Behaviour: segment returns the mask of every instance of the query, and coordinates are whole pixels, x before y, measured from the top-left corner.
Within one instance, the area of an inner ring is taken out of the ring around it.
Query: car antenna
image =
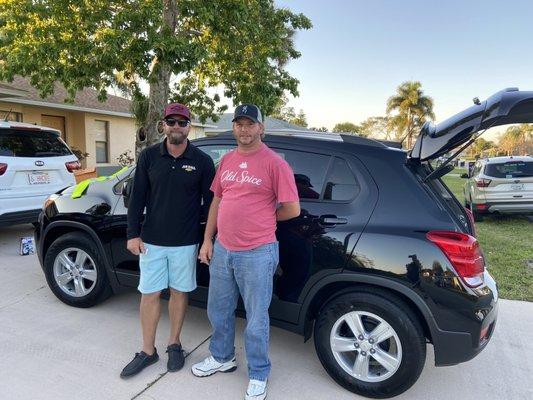
[[[7,112],[4,118],[4,122],[8,122],[8,118],[12,111],[12,107],[9,111],[10,112]]]
[[[399,144],[400,143],[401,148],[403,148],[403,144],[404,140],[408,137],[409,133],[408,133],[400,140]]]

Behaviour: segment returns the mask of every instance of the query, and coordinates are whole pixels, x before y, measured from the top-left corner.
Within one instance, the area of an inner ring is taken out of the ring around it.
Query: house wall
[[[117,159],[120,154],[129,149],[133,156],[135,148],[136,130],[134,120],[131,118],[119,117],[93,113],[85,113],[85,140],[86,150],[89,154],[87,161],[87,167],[98,167],[118,165]],[[108,122],[108,163],[96,163],[96,154],[95,125],[97,120]]]

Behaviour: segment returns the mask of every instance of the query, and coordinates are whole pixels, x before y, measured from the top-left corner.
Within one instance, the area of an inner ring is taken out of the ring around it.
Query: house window
[[[95,137],[96,159],[96,163],[109,163],[109,137],[108,133],[109,125],[108,121],[95,120]]]
[[[22,113],[10,111],[8,110],[0,110],[0,119],[5,120],[7,115],[7,120],[10,121],[22,122]]]

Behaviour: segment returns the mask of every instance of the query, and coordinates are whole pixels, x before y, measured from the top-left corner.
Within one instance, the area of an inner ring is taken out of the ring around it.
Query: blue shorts
[[[197,285],[196,280],[196,267],[197,261],[198,245],[178,246],[160,246],[144,243],[145,247],[145,253],[139,256],[140,266],[140,279],[138,289],[142,294],[154,293],[167,288],[171,288],[181,292],[190,292],[196,289]]]

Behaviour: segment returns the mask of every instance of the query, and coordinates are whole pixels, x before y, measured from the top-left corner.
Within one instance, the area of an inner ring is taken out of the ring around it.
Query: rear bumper
[[[432,331],[432,340],[434,347],[436,366],[445,366],[458,364],[470,360],[479,354],[488,344],[494,331],[497,320],[498,312],[498,293],[495,281],[487,271],[485,271],[484,280],[484,285],[474,290],[477,295],[470,298],[477,299],[467,308],[462,308],[458,310],[465,318],[461,323],[465,325],[465,328],[459,332],[455,331],[454,332],[437,329]]]
[[[478,329],[474,333],[442,331],[432,332],[432,336],[435,355],[435,366],[447,366],[454,365],[471,360],[479,354],[486,347],[490,340],[494,331],[497,319],[498,307],[496,304],[489,313],[484,318]],[[483,338],[479,338],[483,332],[484,334]]]
[[[529,201],[525,202],[485,202],[485,209],[480,209],[476,208],[476,212],[481,213],[486,213],[519,214],[528,214],[533,213],[533,201]]]
[[[45,201],[48,198],[49,194],[44,194],[30,195],[24,196],[20,195],[12,197],[8,197],[6,193],[2,193],[2,196],[0,196],[0,208],[1,212],[0,217],[1,218],[5,215],[11,214],[15,214],[27,212],[33,212],[42,208]]]
[[[0,226],[9,226],[19,224],[30,223],[37,222],[41,209],[32,209],[34,210],[29,210],[5,213],[0,215]]]

